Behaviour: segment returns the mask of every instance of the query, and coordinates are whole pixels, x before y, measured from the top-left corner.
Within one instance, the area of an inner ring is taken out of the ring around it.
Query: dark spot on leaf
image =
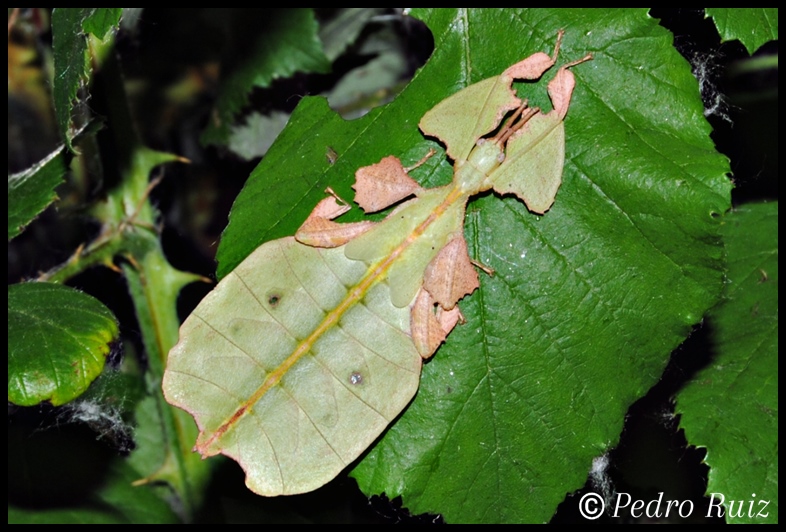
[[[282,296],[278,293],[270,293],[267,297],[267,301],[271,308],[275,308],[279,305],[282,298]]]

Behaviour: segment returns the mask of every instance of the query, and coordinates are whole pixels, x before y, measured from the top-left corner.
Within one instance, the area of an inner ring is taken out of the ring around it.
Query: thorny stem
[[[189,415],[170,406],[165,400],[160,386],[168,352],[177,340],[179,322],[176,310],[176,299],[180,288],[199,277],[176,270],[166,261],[155,225],[156,213],[149,200],[149,193],[160,179],[149,180],[150,171],[159,164],[180,159],[172,155],[156,152],[143,146],[136,133],[127,103],[120,65],[115,54],[111,52],[104,56],[106,61],[97,66],[92,89],[92,105],[108,118],[113,127],[101,133],[110,136],[107,141],[117,148],[116,157],[105,162],[104,168],[117,167],[121,178],[119,184],[108,192],[105,200],[94,209],[93,214],[103,223],[104,231],[93,243],[79,249],[64,265],[46,274],[50,280],[62,281],[97,263],[109,266],[118,255],[126,258],[123,269],[135,309],[147,357],[146,378],[149,393],[156,403],[158,416],[154,429],[161,432],[164,449],[164,462],[158,471],[149,470],[139,473],[149,475],[145,480],[168,482],[179,499],[175,506],[185,520],[192,520],[202,498],[210,467],[189,450],[198,433]],[[154,468],[155,464],[150,463],[144,466]]]

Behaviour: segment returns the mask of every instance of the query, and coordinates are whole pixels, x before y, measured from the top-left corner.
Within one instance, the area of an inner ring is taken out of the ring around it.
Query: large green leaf
[[[460,304],[468,323],[456,329],[424,369],[417,398],[353,472],[365,492],[401,496],[411,511],[442,513],[448,521],[547,521],[566,494],[584,485],[593,458],[616,444],[627,407],[657,381],[670,354],[715,301],[721,287],[722,256],[718,229],[721,214],[729,207],[728,163],[714,150],[694,77],[687,62],[673,48],[670,35],[643,11],[481,10],[415,11],[435,33],[435,53],[395,102],[348,123],[334,115],[320,99],[305,98],[293,115],[289,125],[252,176],[236,202],[219,249],[219,277],[223,277],[262,242],[292,234],[329,186],[349,200],[354,171],[393,153],[407,165],[419,159],[434,142],[423,138],[415,125],[426,110],[467,85],[493,75],[536,51],[552,51],[558,28],[566,31],[558,65],[593,52],[594,60],[573,69],[578,83],[565,123],[567,147],[564,181],[551,210],[542,217],[531,214],[517,199],[485,195],[469,204],[465,233],[474,257],[497,272],[481,279],[481,288]],[[451,180],[452,166],[436,157],[412,174],[431,187]],[[519,94],[548,109],[545,83],[521,85]],[[338,156],[333,165],[324,156],[330,147]],[[344,218],[359,219],[358,210]]]
[[[18,405],[29,406],[48,400],[54,405],[62,405],[81,395],[102,370],[112,342],[116,339],[119,331],[114,317],[106,307],[93,297],[68,287],[50,283],[23,283],[8,286],[8,401]]]
[[[778,39],[778,8],[750,8],[746,9],[736,8],[708,8],[706,12],[707,16],[712,18],[720,34],[722,41],[739,40],[752,55],[761,45],[769,41]]]
[[[707,448],[705,461],[710,467],[707,492],[714,495],[716,517],[719,504],[724,504],[723,513],[729,522],[778,523],[778,202],[764,204],[750,204],[736,209],[726,217],[723,231],[728,255],[728,274],[727,287],[722,303],[710,313],[707,324],[714,333],[715,356],[711,365],[698,373],[678,396],[676,410],[681,416],[680,426],[684,429],[689,443]],[[761,501],[769,501],[764,517],[758,515]],[[748,515],[750,501],[754,501],[754,515]]]

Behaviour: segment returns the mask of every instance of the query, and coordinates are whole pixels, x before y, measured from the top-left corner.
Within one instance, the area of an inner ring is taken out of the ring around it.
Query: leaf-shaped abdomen
[[[163,384],[167,401],[192,413],[201,431],[196,447],[205,457],[221,452],[237,460],[247,473],[247,487],[262,495],[294,494],[313,490],[330,480],[364,451],[413,397],[419,382],[421,359],[409,337],[409,311],[391,305],[388,284],[378,281],[359,293],[356,288],[368,273],[364,263],[346,259],[343,248],[319,249],[297,243],[292,237],[266,243],[256,250],[208,295],[181,327],[181,341],[171,350]]]

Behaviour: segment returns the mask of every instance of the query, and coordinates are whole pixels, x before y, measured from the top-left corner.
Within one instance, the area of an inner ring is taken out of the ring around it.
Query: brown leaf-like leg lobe
[[[464,321],[458,306],[446,311],[439,307],[434,311],[435,302],[431,296],[425,289],[421,289],[412,306],[411,319],[411,335],[417,350],[424,359],[430,358],[459,321]]]
[[[434,300],[445,310],[451,310],[461,298],[472,293],[479,285],[478,275],[469,256],[466,242],[462,234],[450,241],[429,264],[425,271],[423,287],[430,293]]]
[[[350,240],[363,233],[375,225],[374,222],[368,221],[344,224],[332,221],[335,218],[346,212],[350,209],[349,205],[340,203],[332,190],[328,189],[330,196],[320,201],[295,234],[295,238],[300,242],[313,247],[332,248],[346,244]]]
[[[544,72],[553,66],[556,61],[564,32],[564,30],[559,30],[554,51],[551,57],[543,52],[536,53],[509,67],[503,72],[502,76],[506,76],[513,79],[524,79],[535,80],[540,78]]]
[[[561,120],[564,119],[567,112],[575,85],[575,78],[572,72],[568,70],[571,67],[592,59],[592,55],[588,54],[584,58],[567,64],[560,67],[556,75],[548,84],[548,92],[554,108]]]
[[[367,213],[373,213],[384,209],[396,203],[420,190],[420,185],[407,175],[407,171],[397,157],[389,156],[384,158],[378,163],[358,169],[356,173],[356,181],[352,188],[356,191],[355,202]]]
[[[330,195],[319,202],[309,215],[309,218],[315,217],[328,219],[331,220],[349,211],[352,208],[335,194],[329,187],[326,191]]]

